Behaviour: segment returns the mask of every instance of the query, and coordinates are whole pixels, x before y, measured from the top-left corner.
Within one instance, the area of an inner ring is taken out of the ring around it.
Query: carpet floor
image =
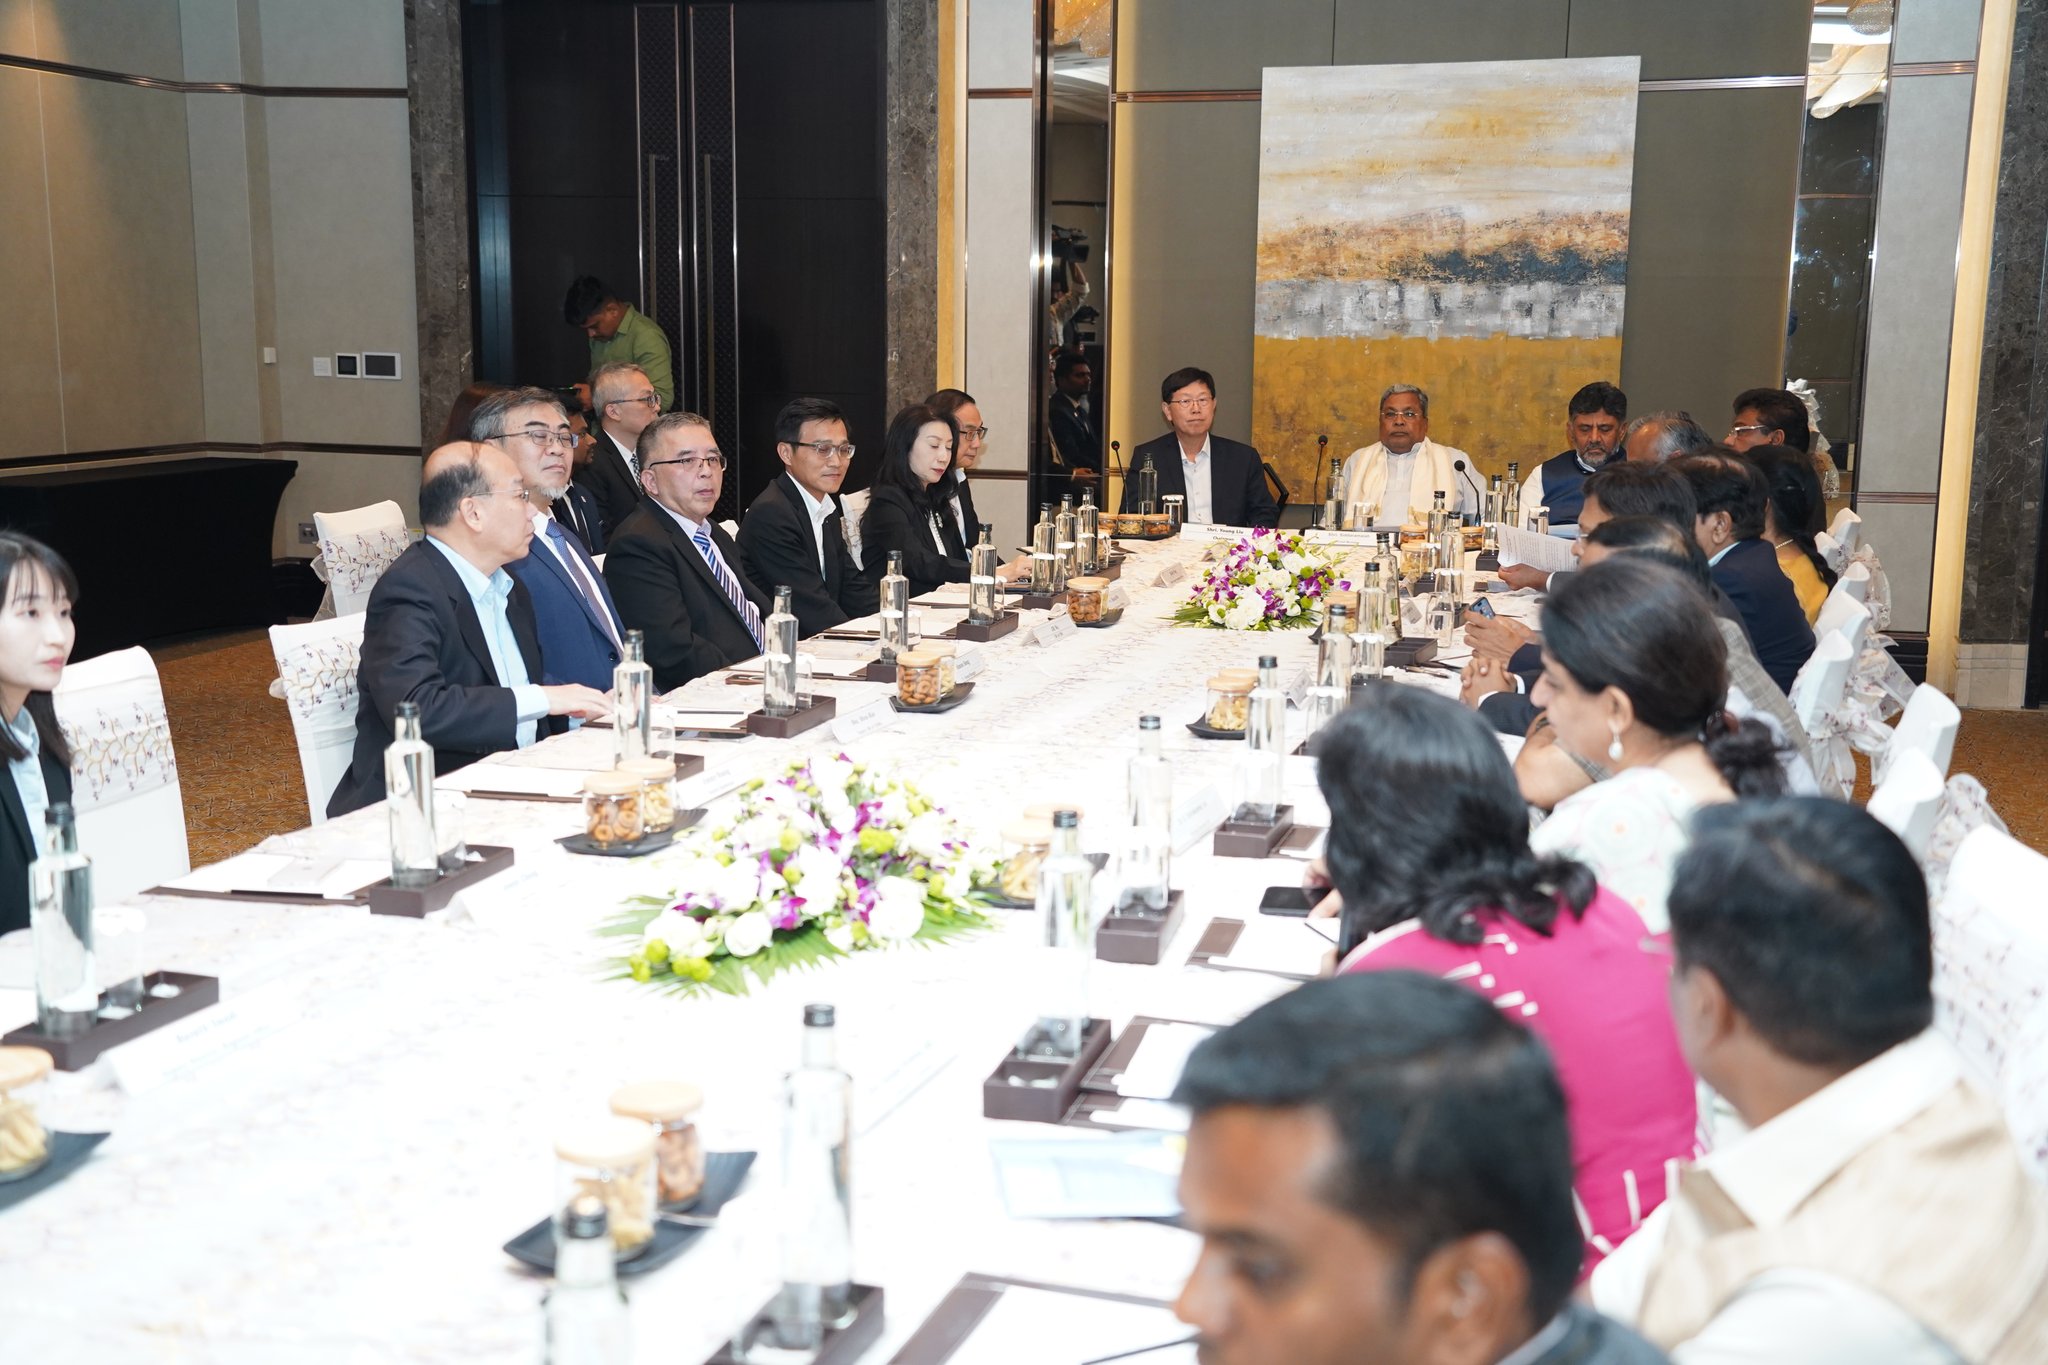
[[[161,676],[178,760],[192,861],[200,866],[245,850],[267,837],[306,826],[310,813],[286,706],[267,692],[276,669],[266,633],[254,631],[153,648]],[[2041,790],[2039,775],[2048,769],[2048,711],[1964,710],[1951,771],[1976,775],[2015,837],[2037,850],[2048,851],[2048,795]]]

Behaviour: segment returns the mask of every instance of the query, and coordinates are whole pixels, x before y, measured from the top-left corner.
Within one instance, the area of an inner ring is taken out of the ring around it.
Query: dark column
[[[408,100],[411,146],[418,348],[417,373],[420,394],[422,443],[430,446],[438,436],[457,393],[471,381],[473,360],[470,243],[463,90],[461,0],[405,0]]]
[[[886,0],[885,144],[887,236],[887,332],[886,411],[920,399],[934,388],[937,368],[938,20],[936,0]]]

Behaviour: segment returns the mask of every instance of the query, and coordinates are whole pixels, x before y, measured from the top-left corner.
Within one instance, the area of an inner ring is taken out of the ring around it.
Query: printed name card
[[[289,1028],[300,1020],[305,1011],[296,986],[275,986],[229,1003],[225,1001],[179,1022],[108,1051],[103,1058],[116,1085],[127,1094],[140,1095],[173,1080],[183,1078]]]
[[[1154,580],[1154,585],[1163,587],[1177,584],[1185,580],[1187,576],[1186,564],[1177,561],[1163,568]]]
[[[834,738],[841,743],[848,743],[885,728],[897,718],[886,696],[860,707],[836,719],[832,725]]]
[[[1053,609],[1048,618],[1033,629],[1031,637],[1032,643],[1041,646],[1049,646],[1077,634],[1079,628],[1073,621],[1063,604]]]
[[[970,681],[980,675],[986,667],[987,655],[985,650],[978,648],[960,650],[954,657],[954,666],[956,683]]]
[[[1129,606],[1129,594],[1125,586],[1120,581],[1111,584],[1106,594],[1105,605],[1105,610],[1119,610]]]
[[[1285,686],[1285,693],[1288,703],[1298,708],[1304,706],[1310,684],[1310,671],[1304,668],[1297,671]]]
[[[1176,853],[1185,854],[1209,835],[1228,813],[1228,806],[1220,788],[1211,782],[1192,792],[1183,792],[1176,801],[1171,826]]]

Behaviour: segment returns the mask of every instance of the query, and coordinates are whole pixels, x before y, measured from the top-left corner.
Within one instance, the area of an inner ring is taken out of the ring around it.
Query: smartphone
[[[1488,619],[1495,619],[1496,615],[1495,611],[1483,597],[1475,597],[1468,609]]]
[[[1319,891],[1312,892],[1300,886],[1279,886],[1268,888],[1264,893],[1260,906],[1261,914],[1305,917],[1326,892]]]

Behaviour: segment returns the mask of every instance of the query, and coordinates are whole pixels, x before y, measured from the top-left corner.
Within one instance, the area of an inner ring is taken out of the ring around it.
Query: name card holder
[[[1003,611],[990,623],[976,623],[963,620],[944,636],[964,641],[987,642],[1004,637],[1016,631],[1021,623],[1021,617],[1015,611]]]
[[[894,684],[897,679],[897,666],[895,662],[876,659],[868,663],[860,676],[862,681]]]
[[[1029,642],[1044,648],[1077,634],[1079,628],[1068,613],[1062,607],[1033,629]]]
[[[1409,668],[1428,663],[1436,658],[1438,650],[1437,640],[1426,636],[1404,636],[1386,648],[1385,665],[1389,668]]]
[[[787,715],[772,715],[764,710],[752,712],[745,719],[745,728],[753,735],[775,738],[787,738],[813,729],[832,721],[836,715],[836,700],[832,696],[820,694],[814,696],[809,705],[800,707]]]
[[[516,856],[512,847],[472,845],[468,847],[469,858],[460,870],[440,875],[434,882],[422,887],[399,887],[386,878],[365,888],[361,894],[366,898],[373,914],[419,918],[446,907],[457,891],[513,865]]]
[[[1012,1049],[983,1083],[983,1111],[986,1118],[1060,1124],[1067,1116],[1081,1090],[1083,1080],[1114,1041],[1111,1024],[1105,1019],[1091,1018],[1084,1033],[1079,1055],[1072,1059],[1031,1057]]]
[[[1213,855],[1220,857],[1268,858],[1289,850],[1308,846],[1321,831],[1321,827],[1296,823],[1293,805],[1281,805],[1276,809],[1275,818],[1270,824],[1231,817],[1217,826],[1212,843]]]
[[[1059,594],[1026,592],[1015,599],[1018,606],[1028,610],[1048,610],[1065,601],[1064,593]]]
[[[884,1329],[884,1291],[879,1287],[856,1283],[850,1286],[849,1301],[851,1320],[840,1326],[826,1325],[819,1348],[803,1357],[813,1365],[852,1365],[880,1339]],[[771,1312],[775,1302],[771,1299],[738,1333],[715,1350],[704,1365],[752,1365],[760,1360],[795,1356],[775,1348]]]
[[[1105,596],[1105,610],[1121,610],[1129,606],[1129,592],[1123,585],[1117,584],[1109,589]]]
[[[1096,958],[1105,961],[1149,966],[1159,964],[1164,958],[1166,948],[1184,918],[1184,893],[1178,889],[1170,891],[1167,906],[1161,911],[1115,908],[1102,919],[1096,931]]]
[[[1162,569],[1154,580],[1154,586],[1165,587],[1177,584],[1187,579],[1187,568],[1183,562],[1175,562]]]
[[[84,1033],[66,1037],[54,1037],[43,1034],[37,1025],[28,1025],[5,1034],[0,1043],[34,1047],[49,1053],[57,1070],[78,1071],[92,1064],[104,1051],[143,1036],[220,1002],[220,986],[217,978],[177,972],[160,971],[148,974],[143,981],[143,1003],[118,1019],[98,1015]],[[107,1010],[103,997],[101,1010]]]

